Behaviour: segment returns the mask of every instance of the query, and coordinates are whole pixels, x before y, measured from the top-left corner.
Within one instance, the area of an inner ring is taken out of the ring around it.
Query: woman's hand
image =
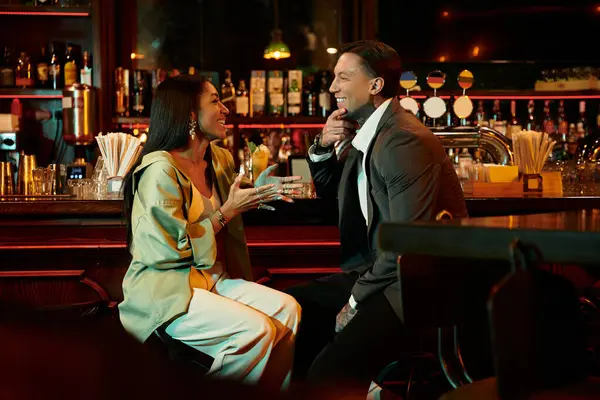
[[[257,187],[245,189],[239,187],[244,175],[238,174],[233,183],[230,189],[229,196],[227,200],[221,208],[221,211],[228,222],[232,218],[246,211],[275,200],[280,200],[284,198],[276,188],[274,184],[268,184]]]
[[[277,177],[272,175],[278,166],[276,163],[263,171],[257,178],[255,182],[255,187],[259,187],[264,185],[271,184],[282,194],[281,199],[292,204],[293,200],[287,196],[293,195],[297,195],[301,193],[299,189],[300,189],[304,186],[300,183],[293,183],[302,179],[302,176]]]

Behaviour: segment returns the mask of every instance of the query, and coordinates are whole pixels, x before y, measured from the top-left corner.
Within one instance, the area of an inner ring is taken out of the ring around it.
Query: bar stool
[[[496,377],[474,383],[445,394],[441,399],[446,400],[489,399],[515,400],[528,399],[585,399],[600,398],[600,380],[587,378],[584,338],[579,299],[575,287],[566,279],[538,269],[542,256],[537,248],[515,241],[511,246],[513,270],[494,287],[488,305],[492,334],[492,342]]]
[[[407,398],[414,384],[428,380],[436,373],[441,372],[452,389],[471,383],[473,379],[466,367],[460,343],[461,327],[467,320],[473,320],[476,314],[485,319],[485,304],[490,288],[508,271],[508,264],[504,262],[487,262],[487,268],[481,268],[481,261],[461,258],[445,259],[430,256],[409,254],[398,257],[398,275],[401,287],[402,317],[406,329],[413,331],[429,331],[434,330],[437,338],[436,348],[416,352],[410,355],[411,371],[407,386]],[[393,364],[382,371],[375,382],[386,389],[386,379],[394,368]],[[415,373],[415,368],[426,364],[431,373],[419,377]],[[436,220],[451,219],[452,215],[444,210],[437,215]]]
[[[153,351],[160,354],[167,359],[177,368],[181,368],[186,369],[199,376],[204,376],[211,368],[214,358],[175,339],[166,333],[165,328],[161,326],[152,334],[144,344]]]

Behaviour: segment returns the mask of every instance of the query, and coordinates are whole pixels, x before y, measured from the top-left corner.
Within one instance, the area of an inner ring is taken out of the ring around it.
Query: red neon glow
[[[0,95],[0,98],[5,99],[12,99],[16,98],[23,99],[60,99],[64,96],[60,95],[21,95],[17,94],[15,95]]]
[[[273,242],[269,241],[253,242],[250,241],[247,243],[248,247],[333,247],[341,245],[339,241],[296,241],[298,242],[291,241]]]
[[[562,95],[564,96],[556,95],[522,95],[518,96],[496,95],[481,95],[477,96],[467,96],[473,100],[541,100],[558,100],[565,99],[563,100],[576,99],[600,99],[600,95]],[[416,99],[425,99],[428,97],[424,95],[412,95],[410,96]],[[439,96],[440,98],[445,99],[450,99],[450,96]]]
[[[251,128],[260,129],[272,129],[295,128],[323,128],[325,124],[241,124],[237,126],[241,129],[253,129]]]
[[[0,15],[12,15],[17,16],[21,15],[28,16],[68,16],[81,17],[85,17],[89,16],[89,13],[83,12],[29,12],[7,11],[0,11]]]

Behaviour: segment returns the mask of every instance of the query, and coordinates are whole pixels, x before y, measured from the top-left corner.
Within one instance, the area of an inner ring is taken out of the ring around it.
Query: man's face
[[[335,96],[338,108],[346,108],[350,119],[357,114],[360,109],[370,102],[373,91],[373,84],[375,79],[367,74],[363,66],[361,57],[353,53],[343,53],[339,59],[334,70],[335,77],[329,89]]]

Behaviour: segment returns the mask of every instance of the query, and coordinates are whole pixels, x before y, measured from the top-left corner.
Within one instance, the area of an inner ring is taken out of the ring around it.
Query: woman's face
[[[225,139],[227,132],[225,125],[226,117],[229,113],[229,111],[221,102],[217,91],[213,84],[209,82],[204,82],[204,90],[199,99],[200,110],[198,112],[199,129],[208,139]]]

